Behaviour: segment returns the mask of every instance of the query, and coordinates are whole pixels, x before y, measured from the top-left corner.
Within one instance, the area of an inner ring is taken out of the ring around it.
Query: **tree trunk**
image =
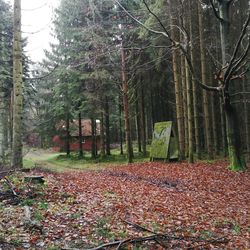
[[[131,137],[130,129],[129,112],[128,90],[128,84],[126,71],[125,60],[125,53],[123,47],[121,49],[122,67],[122,81],[123,99],[124,110],[125,128],[125,135],[126,139],[127,153],[128,163],[132,163],[133,159],[133,151]]]
[[[120,154],[122,155],[124,154],[123,149],[123,133],[122,118],[122,105],[120,99],[119,102],[119,130],[120,146]]]
[[[179,70],[178,65],[181,61],[177,59],[181,56],[180,55],[179,53],[175,48],[172,53],[172,60],[173,74],[175,89],[176,110],[177,122],[178,131],[179,151],[179,159],[181,160],[185,158],[185,134],[184,123],[183,102],[181,88],[181,83]],[[179,40],[178,33],[175,29],[171,29],[171,34],[173,38],[177,41]],[[176,25],[175,20],[176,20],[172,15],[171,18],[171,23],[172,25]],[[174,13],[172,11],[172,4],[170,4],[170,13]]]
[[[102,159],[105,155],[105,148],[106,144],[105,143],[104,128],[104,115],[102,111],[101,113],[101,129],[100,134],[101,148],[101,152],[100,152]]]
[[[67,109],[66,113],[67,111],[66,118],[66,153],[69,158],[70,154],[70,123],[69,112]]]
[[[237,171],[245,170],[246,166],[242,149],[242,145],[241,143],[238,123],[237,118],[237,113],[235,109],[232,105],[231,102],[228,88],[224,88],[222,91],[222,95],[224,98],[224,104],[226,120],[226,129],[227,137],[228,149],[230,164],[230,169]],[[233,1],[224,0],[218,1],[219,7],[219,11],[220,17],[224,20],[220,22],[221,45],[222,55],[222,66],[225,67],[230,60],[229,49],[230,40],[229,17],[229,11],[230,5]],[[227,83],[227,86],[229,86],[230,82]]]
[[[140,77],[139,94],[139,100],[140,106],[139,104],[140,116],[140,130],[141,134],[142,148],[143,156],[146,156],[147,153],[146,148],[146,123],[145,108],[144,93],[142,77]]]
[[[1,79],[0,77],[0,168],[6,164],[6,158],[5,160],[6,151],[8,147],[8,122],[8,113],[7,115],[8,109],[8,102],[6,94],[6,90],[5,81],[0,75]],[[3,37],[1,37],[2,43],[0,46],[0,58],[4,58],[3,48],[4,44],[3,41]],[[0,29],[0,33],[2,33],[1,31]],[[6,137],[7,135],[7,139]],[[7,142],[7,146],[6,144]]]
[[[91,154],[92,159],[95,159],[96,157],[96,121],[92,116],[91,121],[91,129],[92,139]]]
[[[207,91],[203,89],[203,107],[204,115],[205,131],[205,135],[206,147],[208,154],[208,158],[211,159],[213,158],[212,137],[210,122],[211,120],[209,108],[209,95]],[[202,8],[201,3],[198,3],[198,7],[199,27],[200,47],[201,67],[201,78],[202,82],[207,82],[207,69],[208,67],[206,59],[205,43],[204,34],[204,24],[203,19]]]
[[[244,95],[244,101],[243,99],[244,109],[244,116],[245,132],[245,136],[246,148],[248,157],[249,158],[245,160],[250,160],[250,141],[249,124],[250,124],[248,112],[248,108],[246,95]],[[245,94],[246,90],[246,86],[247,80],[245,77],[243,80],[243,91]]]
[[[140,153],[142,152],[141,137],[141,129],[142,129],[140,125],[140,118],[141,120],[139,109],[139,102],[138,87],[136,90],[136,104],[135,102],[136,108],[136,128],[137,136],[138,148],[138,152]]]
[[[9,111],[7,96],[6,98],[6,93],[5,89],[6,87],[3,80],[0,80],[0,124],[0,169],[2,164],[3,166],[7,163],[6,160],[6,152],[8,148],[8,109]]]
[[[221,133],[222,137],[221,144],[223,155],[225,157],[226,157],[228,152],[227,149],[227,144],[226,129],[225,112],[224,108],[223,101],[222,97],[220,97],[220,112],[221,128]]]
[[[186,77],[186,84],[187,102],[187,109],[188,127],[188,161],[189,163],[193,163],[194,162],[193,147],[193,123],[192,104],[192,83],[190,77],[189,68],[187,62],[188,61],[185,61]]]
[[[82,130],[82,120],[81,113],[79,110],[78,117],[78,122],[79,138],[79,158],[83,158],[83,145]]]
[[[12,168],[19,168],[23,166],[22,158],[22,151],[23,145],[22,147],[23,124],[23,97],[22,74],[22,62],[21,29],[21,0],[14,0],[14,17],[13,52],[13,109],[13,134],[12,155],[11,164]]]
[[[212,93],[211,99],[212,121],[213,129],[212,133],[213,133],[214,151],[214,154],[217,155],[219,154],[218,135],[218,128],[217,130],[218,123],[215,121],[217,121],[216,116],[217,111],[215,105],[215,100],[219,100],[217,98],[217,93],[213,92],[215,93]]]
[[[244,157],[242,150],[242,148],[239,131],[240,128],[238,123],[237,112],[230,102],[231,101],[226,99],[225,104],[225,110],[227,129],[227,133],[228,149],[230,164],[230,169],[236,171],[241,171],[246,169],[246,165]]]
[[[181,77],[182,87],[183,105],[184,123],[184,128],[185,134],[184,132],[185,144],[185,156],[188,156],[188,146],[189,148],[188,141],[188,121],[187,104],[187,94],[186,92],[187,88],[186,83],[185,66],[185,59],[183,55],[181,55]]]
[[[107,155],[111,155],[110,148],[110,125],[109,108],[109,103],[107,95],[105,98],[105,126],[106,138],[105,142],[106,146],[106,153]]]
[[[191,0],[189,3],[189,11],[193,13],[191,16],[190,29],[191,49],[191,57],[192,65],[196,65],[198,63],[197,58],[198,58],[199,50],[197,47],[199,47],[196,41],[195,42],[195,38],[198,32],[198,30],[195,25],[198,19],[198,7],[195,1]],[[192,76],[192,83],[193,99],[193,103],[194,123],[195,145],[195,151],[197,156],[197,160],[201,158],[201,145],[200,140],[199,121],[198,100],[198,91],[194,76]]]

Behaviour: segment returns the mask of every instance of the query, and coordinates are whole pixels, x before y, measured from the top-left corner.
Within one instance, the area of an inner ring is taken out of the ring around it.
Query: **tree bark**
[[[123,149],[123,133],[122,118],[122,106],[121,102],[123,101],[119,100],[119,130],[120,146],[120,154],[122,155],[124,154]]]
[[[242,149],[242,145],[241,143],[238,122],[237,117],[237,113],[234,107],[232,106],[228,87],[231,82],[226,82],[225,87],[222,91],[222,95],[224,99],[224,106],[226,121],[226,129],[227,137],[228,149],[230,164],[229,168],[232,170],[237,171],[245,170],[246,165]],[[222,56],[222,64],[224,68],[230,60],[229,48],[230,40],[230,34],[229,11],[232,1],[224,0],[218,1],[219,7],[219,13],[222,20],[220,22],[221,46]]]
[[[91,154],[92,159],[95,159],[97,155],[96,152],[96,121],[92,116],[91,121],[91,129],[92,139]]]
[[[106,149],[105,145],[106,146],[105,142],[104,127],[104,115],[102,111],[101,113],[101,129],[100,133],[101,147],[101,152],[100,152],[102,159],[105,155],[105,147]]]
[[[12,151],[12,155],[11,164],[12,168],[19,168],[23,166],[22,155],[22,151],[23,147],[22,143],[23,129],[23,94],[22,73],[23,71],[22,66],[22,62],[21,29],[21,0],[14,0],[14,17],[13,52],[13,134]]]
[[[186,78],[186,84],[187,102],[187,109],[188,127],[188,161],[189,163],[193,163],[194,162],[193,145],[193,121],[192,102],[192,83],[190,77],[189,68],[187,63],[185,60]]]
[[[82,129],[82,120],[81,113],[79,110],[78,117],[78,122],[79,138],[79,158],[83,158],[83,144]]]
[[[192,65],[196,65],[198,63],[197,60],[199,51],[198,44],[195,40],[196,35],[198,35],[198,29],[195,24],[197,23],[198,17],[198,7],[195,1],[191,0],[190,0],[189,5],[189,9],[193,14],[191,15],[190,30],[191,50],[191,57]],[[193,100],[193,104],[194,124],[195,146],[195,151],[197,156],[197,160],[201,158],[201,144],[199,126],[199,121],[198,100],[198,91],[197,87],[196,82],[193,75],[192,76],[192,82]]]
[[[203,105],[204,117],[205,131],[205,135],[206,147],[209,159],[213,159],[212,136],[210,123],[211,119],[209,107],[209,96],[208,91],[204,90],[203,90]],[[207,66],[206,55],[205,47],[204,30],[205,26],[204,26],[202,10],[201,3],[198,2],[198,7],[199,27],[200,48],[201,66],[201,78],[202,82],[208,82],[207,72],[208,64]]]
[[[236,171],[241,171],[246,169],[246,165],[243,152],[242,153],[242,148],[239,131],[239,127],[237,115],[237,112],[230,102],[230,101],[226,96],[225,105],[225,110],[227,129],[227,135],[228,149],[230,164],[230,169]]]
[[[140,77],[139,94],[139,99],[140,121],[140,128],[141,136],[142,148],[143,156],[146,156],[147,153],[146,148],[146,123],[145,108],[144,91],[142,77]]]
[[[129,112],[128,90],[128,84],[126,71],[125,58],[125,53],[122,45],[121,49],[122,67],[122,82],[123,100],[124,110],[125,128],[125,135],[126,139],[127,153],[128,163],[132,163],[133,159],[133,151],[131,137],[130,129]]]
[[[187,84],[186,80],[185,69],[186,71],[185,64],[185,59],[183,55],[181,55],[181,75],[182,89],[183,103],[183,107],[184,123],[184,127],[185,149],[185,156],[188,156],[188,146],[189,148],[188,141],[188,121],[187,104],[187,95],[186,91],[187,89],[186,82]]]
[[[214,146],[214,154],[217,155],[219,154],[218,135],[218,131],[217,127],[218,125],[216,117],[217,111],[215,105],[215,100],[219,100],[217,98],[217,93],[212,93],[211,100],[211,104],[212,120],[213,130],[212,130]]]
[[[136,127],[138,147],[138,152],[140,153],[142,152],[141,135],[141,131],[142,129],[140,125],[140,120],[141,118],[139,110],[139,101],[138,88],[136,88],[136,101],[135,105],[136,111]]]
[[[226,157],[228,153],[227,148],[227,144],[226,129],[225,112],[224,108],[223,99],[224,98],[220,97],[220,112],[221,128],[221,133],[222,137],[221,144],[222,150],[224,157]]]
[[[179,159],[181,160],[185,158],[185,134],[184,123],[183,102],[181,88],[180,75],[178,65],[181,61],[177,59],[181,56],[180,55],[179,53],[175,48],[172,53],[172,60],[173,74],[175,89],[176,110],[177,122],[178,131],[179,151]],[[178,33],[175,29],[171,29],[171,34],[174,40],[179,40]],[[173,16],[171,16],[171,24],[174,25],[176,24],[174,20],[175,20]],[[170,5],[170,13],[174,13],[172,11],[172,2]]]
[[[250,141],[249,124],[250,124],[248,112],[247,99],[245,95],[244,96],[243,104],[244,106],[244,120],[245,128],[246,148],[248,157],[249,158],[245,160],[250,160]],[[245,77],[243,80],[243,91],[245,94],[246,90],[246,84],[247,80]]]
[[[66,153],[69,158],[70,155],[70,123],[69,112],[67,109],[66,114]]]
[[[107,155],[111,155],[110,146],[110,125],[109,108],[109,101],[107,95],[105,98],[105,126],[106,138],[105,142],[106,146],[106,153]]]

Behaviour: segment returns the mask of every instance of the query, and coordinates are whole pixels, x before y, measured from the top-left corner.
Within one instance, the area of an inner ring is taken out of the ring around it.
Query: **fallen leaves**
[[[210,238],[216,236],[225,237],[230,241],[222,246],[211,243],[205,248],[198,246],[202,249],[249,249],[250,219],[249,215],[250,207],[250,172],[240,173],[228,171],[226,162],[218,162],[214,164],[199,163],[191,165],[184,163],[149,163],[133,164],[126,166],[121,166],[101,171],[54,173],[43,173],[47,182],[46,187],[41,196],[34,198],[35,202],[31,203],[32,211],[32,216],[37,218],[42,226],[42,232],[25,228],[22,223],[23,206],[1,205],[0,210],[0,236],[5,237],[8,242],[19,239],[23,248],[33,248],[46,249],[50,247],[87,249],[100,244],[134,237],[144,237],[148,235],[128,225],[122,220],[127,220],[147,228],[153,232],[174,234],[178,236]],[[182,249],[191,244],[184,241],[172,241],[167,245],[178,247]],[[143,249],[157,249],[151,244],[143,245]]]

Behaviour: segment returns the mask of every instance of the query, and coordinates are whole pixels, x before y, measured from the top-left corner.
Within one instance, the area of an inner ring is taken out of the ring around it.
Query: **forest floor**
[[[3,196],[4,192],[10,188],[3,179],[0,183],[0,221],[0,249],[46,249],[50,250],[63,249],[187,249],[250,249],[250,172],[239,173],[228,171],[226,161],[219,161],[215,162],[201,162],[190,165],[184,162],[180,163],[145,162],[128,165],[107,165],[90,170],[76,170],[56,172],[41,168],[32,170],[28,175],[43,175],[45,180],[44,184],[23,183],[23,173],[16,174],[8,177],[17,196]],[[97,248],[98,245],[114,242],[113,248]],[[129,241],[119,242],[126,239]]]

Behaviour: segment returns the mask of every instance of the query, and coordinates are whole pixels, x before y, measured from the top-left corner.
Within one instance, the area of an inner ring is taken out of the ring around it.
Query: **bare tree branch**
[[[235,61],[235,63],[233,67],[232,66],[232,70],[231,74],[235,74],[233,73],[237,72],[243,68],[249,61],[247,60],[243,63],[242,63],[245,59],[247,56],[250,49],[250,40],[247,47],[247,48],[243,53],[241,57]]]
[[[172,43],[176,43],[175,42],[171,37],[168,31],[163,24],[157,15],[152,11],[151,10],[145,0],[143,0],[143,2],[150,14],[152,14],[158,22],[165,32]]]
[[[220,17],[218,12],[217,11],[213,2],[213,0],[210,0],[210,3],[212,7],[214,14],[217,19],[222,22],[225,21],[224,19]]]
[[[25,78],[25,80],[31,80],[29,81],[36,80],[40,80],[45,78],[53,74],[58,67],[58,65],[56,65],[51,71],[44,75],[39,77]]]
[[[197,84],[201,86],[200,87],[208,91],[220,91],[221,87],[217,87],[209,86],[201,82],[201,81],[197,76],[195,73],[190,57],[184,45],[176,41],[170,36],[169,32],[165,33],[167,32],[162,32],[154,30],[146,26],[140,21],[126,10],[123,6],[119,1],[115,0],[115,1],[124,11],[124,12],[136,22],[149,31],[156,34],[160,34],[169,39],[170,41],[175,47],[180,49],[184,55],[186,59],[191,73]],[[157,16],[158,23],[159,22],[164,27],[164,31],[166,29]],[[150,7],[147,7],[151,14],[154,13],[148,8]],[[156,16],[155,14],[152,15]]]
[[[136,22],[149,31],[156,34],[160,34],[168,38],[169,38],[168,34],[167,33],[155,30],[154,30],[150,28],[145,25],[135,17],[127,11],[119,1],[115,0],[115,1],[124,11],[124,12]]]
[[[177,42],[173,40],[163,24],[157,15],[152,11],[150,9],[145,0],[143,0],[144,5],[145,5],[148,10],[157,20],[168,36],[168,37],[172,44],[173,44],[180,48],[186,59],[188,63],[190,71],[195,80],[202,88],[207,90],[210,91],[218,91],[220,90],[216,87],[213,87],[206,85],[200,81],[196,75],[189,55],[187,51],[187,44],[184,45],[180,43],[175,43]],[[186,43],[187,43],[188,37],[187,33],[184,28],[185,27],[182,27],[183,29],[184,30]]]
[[[234,51],[224,76],[225,86],[226,90],[228,87],[230,78],[232,74],[232,69],[234,68],[233,66],[238,52],[243,39],[245,37],[247,30],[247,28],[250,22],[250,11],[248,14],[248,17],[244,25],[239,38],[234,49]],[[238,65],[243,61],[247,54],[249,49],[249,45],[250,41],[249,40],[248,47],[243,55],[244,55],[240,61],[236,64]]]

